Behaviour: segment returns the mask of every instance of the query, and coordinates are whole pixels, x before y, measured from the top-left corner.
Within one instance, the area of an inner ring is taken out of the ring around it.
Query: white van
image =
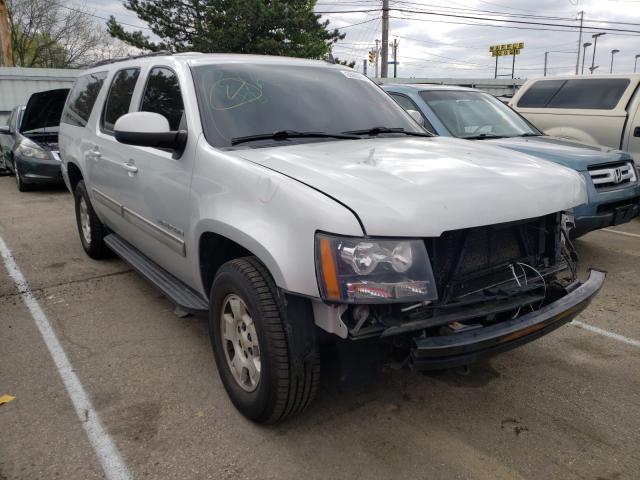
[[[640,160],[640,93],[638,88],[640,81],[640,73],[629,75],[607,75],[567,76],[533,79],[526,82],[514,96],[509,105],[549,135],[597,145],[602,145],[628,151],[633,155],[636,161]]]

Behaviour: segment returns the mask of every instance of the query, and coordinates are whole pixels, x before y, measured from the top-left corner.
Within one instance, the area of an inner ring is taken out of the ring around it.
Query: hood
[[[535,137],[517,137],[498,139],[480,140],[496,145],[560,164],[579,171],[586,171],[588,166],[626,160],[630,160],[631,156],[624,152],[603,146],[589,145],[565,139],[543,135]]]
[[[60,120],[67,96],[70,89],[58,89],[34,93],[31,95],[24,111],[19,131],[27,133],[31,131],[46,128],[59,127]]]
[[[537,217],[570,208],[586,202],[586,192],[583,178],[574,171],[539,159],[477,142],[440,137],[394,137],[323,142],[276,147],[235,150],[230,153],[284,174],[325,193],[349,207],[358,215],[368,235],[414,237],[436,237],[446,231]]]

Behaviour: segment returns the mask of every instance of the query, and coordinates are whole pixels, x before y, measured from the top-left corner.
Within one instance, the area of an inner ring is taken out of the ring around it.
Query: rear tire
[[[277,423],[303,410],[314,398],[318,387],[320,372],[319,356],[315,354],[304,360],[303,365],[294,370],[289,350],[288,335],[284,320],[284,311],[274,282],[267,270],[256,257],[244,257],[225,263],[216,274],[210,296],[209,319],[209,329],[212,346],[221,380],[232,402],[243,415],[258,423]],[[259,351],[256,359],[256,346]]]
[[[76,186],[74,193],[76,219],[78,230],[82,245],[88,256],[94,259],[102,259],[108,257],[111,253],[104,241],[106,234],[106,230],[104,226],[98,218],[92,206],[83,180],[80,180]]]

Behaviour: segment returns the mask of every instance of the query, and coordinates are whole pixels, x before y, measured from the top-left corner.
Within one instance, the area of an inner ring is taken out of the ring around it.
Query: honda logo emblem
[[[613,183],[618,184],[622,181],[622,172],[621,168],[617,167],[613,172]]]

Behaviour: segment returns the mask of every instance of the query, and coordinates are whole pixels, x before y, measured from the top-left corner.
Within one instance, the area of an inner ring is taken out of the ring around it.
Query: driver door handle
[[[126,170],[130,175],[134,175],[138,173],[138,169],[136,166],[133,162],[134,161],[130,161],[122,164],[122,168]]]
[[[94,145],[89,152],[89,157],[94,160],[99,160],[101,156],[101,153],[98,146],[96,145]]]

